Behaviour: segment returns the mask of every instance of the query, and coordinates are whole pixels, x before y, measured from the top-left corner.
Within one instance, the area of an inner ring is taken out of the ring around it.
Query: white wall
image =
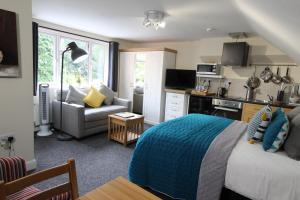
[[[33,107],[32,100],[33,102],[32,89],[33,85],[32,60],[32,7],[31,0],[22,1],[16,0],[1,0],[0,8],[6,10],[17,12],[18,45],[20,62],[19,62],[22,72],[22,78],[0,78],[0,92],[1,96],[0,101],[0,134],[12,133],[16,137],[15,148],[16,154],[23,157],[28,161],[34,161],[33,119]],[[2,148],[0,151],[0,156],[8,155]]]
[[[157,43],[144,43],[134,44],[135,47],[146,48],[152,48],[165,47],[177,50],[178,52],[176,62],[176,68],[187,69],[196,69],[196,65],[200,63],[211,62],[215,62],[220,63],[223,45],[224,42],[234,42],[230,37],[222,37],[220,38],[211,38],[194,41],[173,42]],[[251,46],[249,54],[249,63],[293,63],[295,62],[284,53],[260,37],[251,37],[243,41],[247,41],[250,46]],[[242,67],[223,67],[222,74],[229,80],[233,82],[229,95],[234,96],[239,96],[243,97],[245,94],[245,90],[243,86],[248,78],[254,73],[254,67],[240,68]],[[257,92],[257,99],[266,99],[266,94],[276,95],[278,86],[271,83],[267,84],[263,83]],[[297,83],[300,83],[300,67],[291,67],[290,74]],[[216,92],[217,88],[219,85],[219,81],[214,81],[212,92]],[[257,67],[257,76],[265,68],[263,67]],[[281,74],[284,75],[286,71],[286,67],[281,67]],[[277,67],[273,67],[273,72],[276,72]]]

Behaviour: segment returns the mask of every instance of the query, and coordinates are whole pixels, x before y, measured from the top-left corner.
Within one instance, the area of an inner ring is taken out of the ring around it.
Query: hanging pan
[[[282,81],[282,79],[280,75],[279,74],[279,66],[278,66],[276,75],[273,75],[272,82],[275,84],[280,84]]]
[[[264,69],[265,70],[261,72],[260,77],[265,83],[267,83],[271,80],[273,76],[273,72],[271,71],[269,67],[267,67]]]
[[[286,74],[283,78],[282,76],[282,81],[287,84],[288,84],[292,83],[292,79],[289,75],[289,71],[290,69],[288,66],[286,73]]]

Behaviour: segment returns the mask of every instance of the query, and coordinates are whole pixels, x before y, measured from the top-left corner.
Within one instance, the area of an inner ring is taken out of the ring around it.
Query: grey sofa
[[[64,102],[66,94],[63,94],[63,127],[63,131],[79,139],[99,132],[106,131],[108,127],[108,115],[115,113],[129,111],[131,110],[131,101],[123,99],[118,98],[114,98],[112,105],[104,105],[98,108],[87,108],[83,106],[75,104],[69,104]],[[58,98],[52,102],[52,110],[53,122],[54,128],[59,129],[60,127],[60,99]]]

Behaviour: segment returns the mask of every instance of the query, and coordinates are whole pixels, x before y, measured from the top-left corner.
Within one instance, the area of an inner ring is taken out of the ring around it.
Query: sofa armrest
[[[75,137],[79,138],[81,133],[84,131],[84,127],[85,115],[84,116],[85,107],[81,105],[75,104],[69,104],[65,102],[63,102],[63,109],[62,107],[63,113],[62,111],[63,117],[63,121],[62,125],[63,127],[63,131]],[[53,123],[55,128],[60,129],[60,101],[53,100],[52,104],[53,114]]]
[[[23,177],[26,176],[26,164],[24,159],[20,157],[16,156],[12,156],[14,157],[0,157],[0,181],[4,181],[5,183],[10,182]]]
[[[118,98],[116,97],[114,97],[113,104],[115,105],[119,105],[123,106],[127,108],[127,111],[131,111],[132,107],[132,102],[130,100]]]

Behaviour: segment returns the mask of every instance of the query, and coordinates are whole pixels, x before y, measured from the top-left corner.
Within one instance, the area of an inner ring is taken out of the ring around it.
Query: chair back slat
[[[27,199],[30,200],[48,200],[57,195],[62,194],[71,190],[71,184],[69,183],[65,183],[58,186],[51,188],[47,190],[45,190]]]
[[[59,166],[48,169],[29,175],[16,180],[5,184],[6,189],[5,190],[7,195],[9,195],[19,191],[24,188],[40,182],[57,176],[64,174],[69,172],[69,164],[65,164],[60,166]]]

